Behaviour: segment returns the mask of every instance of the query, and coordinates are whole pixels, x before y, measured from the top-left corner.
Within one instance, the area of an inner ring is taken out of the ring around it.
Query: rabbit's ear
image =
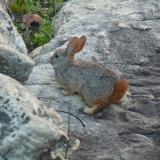
[[[66,51],[67,54],[71,54],[75,53],[75,51],[79,44],[79,38],[77,37],[73,37],[69,42],[67,46]]]
[[[84,36],[83,36],[79,38],[77,37],[73,37],[69,42],[66,49],[67,54],[73,55],[74,54],[80,51],[81,51],[84,46],[86,41],[86,37]]]
[[[83,36],[79,38],[79,44],[75,51],[75,53],[80,52],[83,48],[85,44],[86,40],[86,38],[87,37]]]

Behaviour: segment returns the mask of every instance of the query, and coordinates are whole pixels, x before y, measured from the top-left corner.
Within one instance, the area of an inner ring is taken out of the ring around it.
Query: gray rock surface
[[[29,76],[32,71],[33,68],[35,64],[33,60],[29,57],[26,55],[20,53],[16,50],[7,45],[3,44],[0,44],[0,73],[2,73],[10,76],[18,80],[19,81],[23,82],[28,79]]]
[[[160,25],[159,21],[160,15],[160,5],[159,0],[91,0],[84,1],[82,0],[72,0],[67,3],[58,14],[55,27],[56,31],[55,38],[49,43],[33,51],[32,56],[36,62],[36,66],[26,84],[29,89],[46,104],[57,109],[66,111],[69,107],[71,112],[79,117],[85,124],[87,128],[83,129],[80,123],[76,119],[71,119],[71,134],[80,139],[81,143],[80,149],[69,158],[72,160],[146,160],[160,160],[160,64]],[[117,73],[122,74],[128,79],[130,86],[130,93],[132,94],[119,105],[112,105],[102,112],[94,116],[88,116],[80,111],[86,105],[82,99],[77,95],[69,96],[65,97],[57,86],[54,77],[54,72],[51,65],[48,62],[49,57],[53,54],[56,48],[65,46],[68,40],[73,36],[80,36],[84,34],[87,38],[87,44],[81,53],[77,54],[77,59],[81,59],[95,63],[102,63],[110,68],[114,69]],[[63,118],[68,122],[67,117],[63,114]]]
[[[13,24],[11,19],[7,13],[4,9],[5,6],[3,2],[0,2],[0,33],[1,33],[4,40],[4,43],[15,49],[21,53],[23,54],[27,54],[27,51],[26,46],[21,36],[17,31],[17,30]],[[1,40],[0,38],[0,42],[1,44]],[[3,9],[2,7],[3,5]]]
[[[77,148],[79,141],[75,139],[69,140],[65,132],[64,131],[61,117],[52,109],[47,108],[46,106],[33,96],[31,94],[28,90],[15,80],[7,76],[0,74],[0,160],[46,160],[50,159],[56,160],[54,159],[64,160],[67,145],[69,146],[68,153],[70,153]]]
[[[34,61],[29,57],[25,54],[27,54],[27,50],[23,40],[19,33],[18,33],[6,11],[2,8],[1,3],[0,4],[0,73],[3,73],[12,77],[18,80],[19,81],[23,82],[27,80],[29,75],[31,72],[34,65]]]

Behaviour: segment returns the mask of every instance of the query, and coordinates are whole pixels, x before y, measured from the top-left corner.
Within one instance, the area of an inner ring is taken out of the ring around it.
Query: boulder
[[[23,40],[21,35],[19,34],[10,17],[6,11],[6,7],[4,1],[2,2],[0,2],[0,32],[5,40],[5,44],[15,49],[21,53],[22,54],[27,54],[27,51],[26,46]],[[0,41],[1,43],[1,39]],[[7,5],[7,2],[6,3]]]
[[[159,121],[160,113],[160,45],[160,32],[159,15],[160,5],[159,0],[142,0],[138,1],[132,0],[100,0],[89,0],[85,1],[77,0],[73,0],[67,2],[57,16],[55,28],[56,31],[54,39],[47,44],[36,49],[32,52],[32,56],[36,62],[36,65],[26,84],[26,85],[33,94],[41,99],[46,104],[58,110],[68,111],[68,107],[70,112],[79,117],[87,126],[83,130],[81,124],[75,119],[71,119],[71,130],[73,135],[80,139],[81,143],[81,147],[76,153],[71,156],[71,160],[136,160],[147,160],[145,159],[159,160],[160,154],[160,125]],[[112,105],[102,112],[92,116],[86,115],[80,111],[87,105],[78,95],[64,96],[59,88],[58,89],[54,77],[54,71],[48,60],[57,48],[65,47],[69,39],[74,36],[81,36],[83,35],[87,36],[87,42],[83,50],[77,54],[77,60],[80,59],[94,63],[101,63],[114,70],[119,74],[123,75],[129,82],[130,95],[120,105]],[[68,122],[66,115],[62,114],[63,118]]]
[[[10,76],[18,80],[19,81],[23,82],[27,80],[31,72],[34,65],[34,61],[28,56],[27,55],[27,50],[23,40],[21,36],[17,31],[11,20],[11,19],[5,10],[4,11],[5,4],[1,2],[0,5],[0,73],[2,73]],[[3,9],[2,7],[3,5]]]
[[[21,82],[23,82],[28,79],[29,76],[32,71],[33,68],[35,64],[33,60],[29,57],[26,55],[19,53],[16,49],[12,48],[9,46],[2,44],[0,44],[0,73],[2,73],[10,76],[16,79]]]
[[[79,146],[79,141],[75,139],[68,137],[64,130],[62,120],[58,113],[53,110],[48,108],[36,98],[24,87],[20,83],[13,79],[0,73],[0,160],[50,160],[57,160],[55,159],[63,160],[66,155],[67,151],[66,151],[68,146],[68,155]]]

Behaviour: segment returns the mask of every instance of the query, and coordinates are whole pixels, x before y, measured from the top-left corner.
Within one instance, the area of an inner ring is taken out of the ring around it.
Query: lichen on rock
[[[0,74],[0,89],[1,87],[0,94],[0,159],[3,160],[7,159],[10,160],[22,160],[26,159],[31,160],[39,160],[40,158],[48,156],[49,158],[54,160],[58,157],[64,158],[66,153],[66,147],[69,143],[68,150],[68,155],[75,149],[79,146],[79,141],[75,139],[71,140],[63,130],[63,125],[61,117],[53,110],[48,108],[33,96],[29,92],[29,91],[18,82],[11,78],[7,76]]]

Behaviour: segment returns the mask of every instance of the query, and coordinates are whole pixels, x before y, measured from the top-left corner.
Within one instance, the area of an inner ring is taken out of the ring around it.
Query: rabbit
[[[56,50],[54,54],[50,57],[50,62],[53,67],[55,75],[55,79],[63,90],[63,94],[66,95],[71,95],[75,93],[79,93],[84,99],[88,106],[84,108],[84,112],[88,114],[94,114],[97,112],[102,110],[112,103],[119,103],[122,98],[126,93],[128,89],[128,81],[124,79],[120,79],[112,70],[108,69],[103,66],[99,64],[93,64],[88,62],[80,61],[76,61],[74,57],[75,54],[81,51],[84,46],[86,41],[86,36],[79,37],[81,38],[75,37],[71,38],[71,39],[65,49],[60,49]]]

